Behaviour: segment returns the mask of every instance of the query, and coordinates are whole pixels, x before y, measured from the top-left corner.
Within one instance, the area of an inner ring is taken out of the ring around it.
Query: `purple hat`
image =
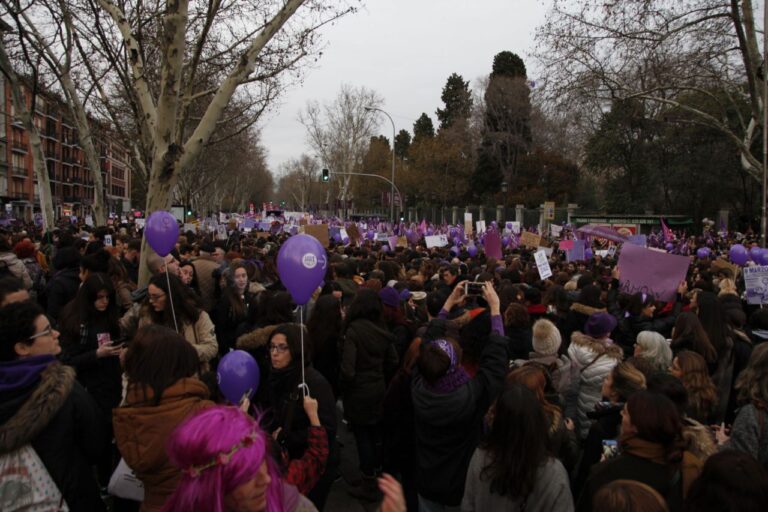
[[[401,289],[399,296],[401,301],[407,301],[411,296],[411,292],[406,288],[402,290]]]
[[[614,316],[605,312],[600,312],[590,315],[584,327],[584,333],[594,338],[601,338],[610,335],[617,325],[617,322]]]
[[[379,292],[379,296],[381,299],[383,304],[392,307],[399,307],[400,297],[398,291],[391,287],[383,287]]]

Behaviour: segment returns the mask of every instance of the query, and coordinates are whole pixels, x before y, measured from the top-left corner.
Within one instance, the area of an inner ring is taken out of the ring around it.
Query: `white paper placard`
[[[486,230],[486,224],[484,220],[482,221],[477,221],[476,224],[477,233],[480,234],[485,232]]]
[[[546,252],[543,250],[539,250],[534,254],[535,260],[539,274],[541,279],[546,279],[552,276],[553,274],[551,270]]]
[[[144,228],[146,221],[146,219],[141,218],[137,218],[135,221],[136,226],[140,228]]]
[[[541,247],[541,246],[537,248],[537,252],[539,251],[543,251],[546,255],[547,258],[551,257],[551,256],[553,252],[553,248],[545,247]]]
[[[426,248],[439,247],[444,247],[448,246],[448,239],[446,235],[442,234],[439,235],[425,236]]]
[[[84,220],[86,225],[91,227],[95,226],[94,225],[93,217],[90,215],[86,215]]]
[[[104,236],[104,244],[107,246],[113,246],[113,243],[112,236],[109,234],[105,235]]]
[[[563,229],[563,228],[564,227],[553,224],[550,225],[551,235],[556,238],[560,237]]]
[[[387,233],[376,233],[376,241],[381,242],[388,242],[388,239],[389,237]]]

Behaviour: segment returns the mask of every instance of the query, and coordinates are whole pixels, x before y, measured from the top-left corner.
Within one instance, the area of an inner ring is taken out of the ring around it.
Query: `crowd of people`
[[[423,246],[422,241],[394,249],[370,239],[351,244],[329,241],[326,277],[306,305],[297,306],[281,282],[275,260],[289,233],[244,233],[232,222],[223,241],[204,233],[184,232],[168,256],[146,255],[148,278],[140,282],[141,234],[134,225],[94,228],[70,226],[43,234],[16,228],[0,234],[0,499],[0,509],[96,511],[326,511],[331,488],[341,477],[350,496],[388,512],[515,511],[759,511],[768,500],[768,312],[743,301],[744,282],[732,266],[713,265],[713,258],[694,258],[673,300],[662,304],[649,294],[622,294],[616,258],[599,256],[571,263],[557,250],[550,257],[553,276],[541,280],[531,249],[506,248],[502,259]],[[261,383],[252,398],[229,404],[217,387],[216,365],[231,350],[247,350],[259,365]],[[340,471],[343,455],[360,462],[356,477]],[[354,435],[354,445],[340,441],[342,428]],[[718,238],[713,244],[726,252],[730,240]]]

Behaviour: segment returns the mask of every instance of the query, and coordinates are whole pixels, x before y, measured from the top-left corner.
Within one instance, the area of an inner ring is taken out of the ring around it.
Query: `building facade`
[[[52,96],[38,93],[35,103],[34,123],[40,133],[42,148],[50,181],[55,219],[71,216],[83,217],[90,214],[94,198],[94,181],[83,150],[79,144],[78,133],[68,108],[62,101]],[[4,76],[0,75],[0,169],[0,202],[6,216],[29,221],[40,211],[39,190],[34,170],[28,135],[21,122],[15,118],[11,89]],[[110,133],[95,121],[91,120],[96,148],[99,154],[100,168],[104,188],[105,208],[107,212],[118,215],[130,210],[131,177],[128,152]],[[28,108],[31,104],[31,92],[23,88]]]

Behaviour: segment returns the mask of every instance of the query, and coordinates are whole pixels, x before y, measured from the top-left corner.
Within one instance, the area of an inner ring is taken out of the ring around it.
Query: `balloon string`
[[[306,383],[305,374],[305,361],[304,340],[303,307],[299,304],[300,328],[301,352],[301,362],[302,380],[302,384],[298,387],[301,387],[303,392],[304,397],[309,396],[309,391],[308,387]]]
[[[171,287],[167,265],[165,265],[165,272],[167,281],[168,297],[174,323],[175,329],[178,335],[179,331],[175,311],[173,300],[172,296]]]

